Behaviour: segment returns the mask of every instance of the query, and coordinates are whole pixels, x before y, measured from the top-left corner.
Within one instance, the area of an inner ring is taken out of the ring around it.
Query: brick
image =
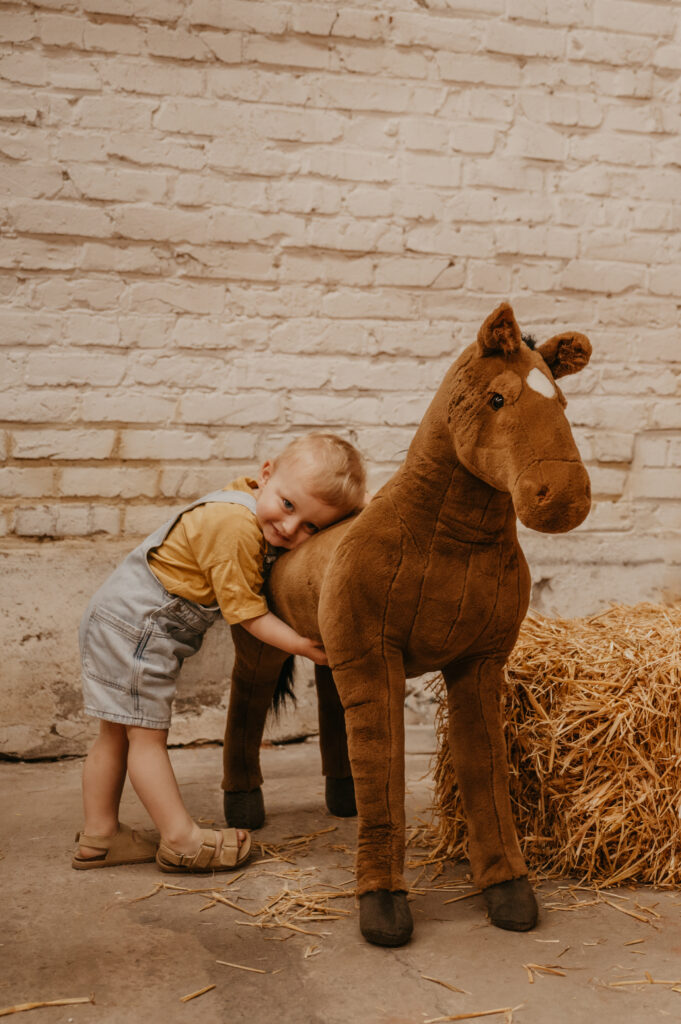
[[[112,210],[110,217],[114,231],[101,231],[103,235],[117,234],[122,237],[140,240],[160,240],[174,242],[204,242],[207,236],[208,217],[201,213],[192,213],[148,205],[127,205]]]
[[[619,293],[633,287],[643,287],[645,280],[645,266],[621,264],[610,264],[602,261],[570,260],[560,278],[560,284],[562,288],[588,291]]]
[[[388,317],[409,318],[415,315],[416,300],[407,293],[397,293],[393,290],[376,288],[369,292],[338,289],[323,298],[322,310],[327,316],[340,318],[373,317],[380,319]]]
[[[56,234],[80,236],[93,236],[97,237],[109,235],[111,231],[111,222],[108,215],[100,209],[73,202],[19,200],[9,204],[10,221],[16,230],[39,234]]]
[[[15,11],[5,10],[0,21],[0,41],[14,43],[25,43],[34,38],[36,34],[36,20],[32,11]]]
[[[222,424],[232,426],[249,426],[255,424],[278,423],[283,413],[283,399],[278,395],[262,391],[254,391],[247,394],[229,395],[212,392],[206,393],[187,394],[179,400],[179,417],[184,424]]]
[[[171,460],[204,461],[217,458],[248,458],[254,455],[255,440],[253,436],[234,432],[230,432],[227,437],[222,430],[217,436],[210,436],[204,432],[175,430],[122,430],[119,449],[119,457],[126,460],[155,460],[164,461]]]
[[[85,19],[70,15],[39,15],[38,22],[39,33],[42,43],[47,46],[70,47],[82,49],[84,45]]]
[[[76,112],[76,122],[79,127],[88,129],[97,128],[128,132],[149,131],[155,107],[151,100],[129,99],[125,97],[108,96],[96,97],[85,96],[79,102]]]
[[[315,83],[315,104],[319,106],[360,111],[372,110],[387,113],[433,114],[441,107],[443,96],[442,86],[438,87],[393,81],[376,81],[364,76],[349,77],[326,75],[320,75]]]
[[[171,310],[193,313],[219,314],[224,310],[225,300],[225,286],[210,283],[170,282],[159,281],[152,283],[143,283],[131,285],[129,289],[129,297],[130,309],[154,313],[161,313]]]
[[[169,498],[179,498],[188,503],[196,498],[216,490],[224,488],[230,481],[240,475],[244,475],[240,469],[222,466],[204,467],[179,467],[167,466],[162,469],[160,477],[160,494]]]
[[[411,79],[425,81],[430,77],[430,62],[427,56],[414,50],[406,49],[402,51],[388,48],[363,47],[352,44],[335,43],[334,50],[336,61],[344,71],[354,74],[385,75],[394,79]]]
[[[95,393],[91,391],[81,394],[81,417],[84,421],[94,423],[120,422],[126,424],[165,423],[174,418],[177,404],[175,399],[161,397],[156,394],[143,391],[120,388],[115,394],[100,391]]]
[[[35,302],[47,307],[67,309],[75,305],[88,307],[94,309],[109,310],[116,307],[121,300],[125,286],[124,282],[118,279],[88,278],[75,277],[71,279],[64,278],[54,275],[35,286]]]
[[[126,375],[126,382],[134,384],[155,385],[169,387],[181,387],[187,390],[196,387],[208,387],[218,382],[223,383],[225,378],[229,376],[229,370],[222,359],[198,356],[190,356],[182,354],[166,354],[153,351],[139,355],[129,366]]]
[[[61,493],[68,497],[89,497],[122,498],[153,497],[158,493],[158,481],[159,471],[154,468],[139,468],[109,466],[105,468],[89,467],[71,467],[61,469],[59,477],[59,488]]]
[[[249,32],[259,32],[269,35],[283,34],[287,26],[287,11],[283,6],[261,3],[253,3],[248,0],[230,0],[229,4],[221,0],[191,0],[185,15],[191,23]]]
[[[200,170],[207,165],[206,144],[202,141],[184,142],[168,139],[155,140],[149,137],[148,133],[130,132],[124,135],[110,134],[107,140],[105,152],[108,156],[125,160],[130,163],[144,165],[158,165],[178,168],[185,170]]]
[[[72,270],[78,267],[79,251],[77,247],[60,246],[40,240],[27,238],[11,239],[0,237],[0,266],[7,268],[17,268],[25,270]]]
[[[649,286],[652,293],[659,295],[681,296],[681,272],[678,263],[670,266],[651,269],[649,275]]]
[[[73,385],[115,385],[122,380],[125,369],[126,357],[99,354],[53,352],[48,354],[31,354],[28,359],[26,369],[26,382],[29,386],[54,385],[68,384]]]
[[[120,515],[118,509],[91,505],[68,504],[54,505],[47,504],[30,507],[19,507],[15,513],[15,531],[18,536],[37,537],[47,536],[52,537],[85,536],[101,533],[118,535],[120,527]]]
[[[449,260],[445,258],[435,259],[426,259],[419,257],[389,257],[377,262],[374,279],[376,285],[381,286],[386,285],[404,287],[432,287],[449,265]]]
[[[444,374],[444,368],[437,363],[430,362],[426,364],[418,362],[414,359],[406,360],[391,357],[391,359],[380,361],[357,359],[335,362],[329,377],[330,387],[335,391],[353,389],[372,390],[382,394],[388,391],[403,391],[407,380],[415,391],[433,392],[437,389]]]
[[[199,33],[200,39],[215,57],[220,61],[226,63],[241,64],[243,57],[243,43],[242,34],[235,32],[224,32],[204,31]]]
[[[660,499],[681,499],[681,469],[667,468],[663,469],[647,468],[641,469],[631,475],[628,490],[628,495],[633,498]]]
[[[590,22],[591,18],[591,0],[508,0],[506,11],[509,18],[530,21],[544,22],[557,25],[573,26]]]
[[[388,30],[389,16],[386,12],[347,7],[335,10],[335,20],[333,26],[333,36],[338,37],[360,39],[365,41],[374,40],[383,40]]]
[[[520,86],[522,72],[514,60],[501,58],[491,55],[454,54],[437,52],[435,56],[440,77],[445,81],[463,82],[480,85],[501,86],[509,88]]]
[[[525,57],[564,58],[566,49],[566,34],[558,29],[539,28],[526,25],[514,25],[504,21],[488,23],[483,36],[484,48],[491,53],[499,53]]]
[[[510,293],[512,289],[512,271],[510,267],[494,265],[485,261],[478,263],[470,260],[468,265],[467,286],[475,292],[489,292],[497,295]]]
[[[151,63],[146,59],[108,62],[102,68],[102,80],[116,91],[129,92],[139,94],[165,95],[204,96],[206,89],[206,77],[203,69],[179,66],[173,63],[165,64]]]
[[[479,49],[482,35],[480,24],[472,19],[454,18],[441,18],[434,15],[424,18],[421,13],[407,14],[399,11],[392,16],[391,41],[398,46],[426,46],[441,50],[472,53]]]
[[[417,228],[407,234],[405,241],[405,246],[408,251],[430,253],[439,253],[450,256],[476,256],[488,249],[490,238],[488,229],[466,226],[459,228],[451,227]]]
[[[135,25],[110,22],[99,24],[86,21],[83,34],[83,45],[87,50],[103,51],[118,54],[127,54],[136,55],[144,52],[146,35],[143,29]]]
[[[160,203],[167,199],[168,178],[165,174],[149,171],[131,171],[93,166],[73,166],[70,172],[70,177],[81,196],[89,199]]]
[[[145,537],[156,530],[162,524],[180,512],[185,502],[177,500],[164,503],[157,502],[124,506],[122,510],[122,521],[121,532],[125,535],[141,537]]]
[[[116,439],[116,431],[103,429],[92,430],[62,429],[23,429],[14,431],[12,437],[12,455],[14,459],[50,459],[59,460],[98,459],[103,460],[111,457]]]
[[[17,345],[33,345],[40,346],[55,343],[60,337],[60,327],[53,317],[45,313],[38,313],[25,310],[17,310],[5,309],[0,320],[0,345],[12,346]]]
[[[19,390],[0,391],[0,420],[24,423],[64,423],[74,419],[78,414],[80,403],[80,396],[76,389],[61,388],[54,390],[27,389],[23,387]]]
[[[152,245],[140,245],[125,247],[117,246],[114,239],[109,242],[99,242],[84,243],[80,248],[80,268],[84,271],[109,271],[122,274],[135,272],[148,275],[161,275],[167,271],[169,256]]]
[[[498,255],[507,253],[575,259],[579,248],[579,239],[577,233],[573,231],[542,226],[530,227],[519,225],[496,228],[494,232],[495,251]]]
[[[148,52],[154,56],[182,60],[206,60],[211,58],[211,50],[200,37],[193,33],[183,29],[171,29],[159,26],[151,28],[146,32],[146,45]]]
[[[37,87],[45,86],[49,83],[45,63],[38,55],[25,52],[23,53],[15,53],[7,57],[0,58],[0,78],[10,82]]]
[[[572,30],[567,39],[567,56],[569,60],[590,62],[598,64],[620,65],[626,67],[638,67],[650,64],[654,49],[654,42],[636,35],[621,35],[614,32],[603,32],[588,30]]]
[[[593,24],[596,29],[610,29],[616,25],[619,32],[630,32],[636,34],[650,35],[655,37],[674,36],[678,21],[675,10],[665,7],[627,0],[596,0],[593,9]]]
[[[52,496],[55,492],[55,471],[49,467],[39,468],[25,468],[10,466],[12,467],[0,467],[0,496],[7,497],[23,497],[27,498]]]
[[[330,47],[304,41],[288,39],[282,40],[254,35],[245,35],[243,41],[243,59],[247,62],[252,62],[268,65],[285,65],[289,67],[312,69],[332,69],[332,53]]]
[[[313,254],[307,255],[287,254],[282,257],[280,268],[280,281],[322,281],[328,284],[340,284],[358,286],[369,285],[373,282],[373,261],[367,258],[322,257]]]

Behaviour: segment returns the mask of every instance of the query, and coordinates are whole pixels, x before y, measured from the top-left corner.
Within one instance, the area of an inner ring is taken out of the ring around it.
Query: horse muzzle
[[[524,471],[517,480],[512,492],[512,499],[518,519],[527,527],[540,532],[551,533],[567,532],[577,527],[586,519],[591,507],[591,491],[589,477],[582,463],[577,461],[543,460]]]

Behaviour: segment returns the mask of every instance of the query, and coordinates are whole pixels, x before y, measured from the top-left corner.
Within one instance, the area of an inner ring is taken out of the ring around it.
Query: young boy
[[[277,459],[264,461],[258,481],[244,477],[194,502],[138,545],[94,595],[80,625],[85,712],[100,719],[100,731],[85,762],[83,777],[84,827],[71,865],[83,869],[155,860],[162,871],[185,872],[227,870],[241,865],[250,856],[250,834],[236,829],[201,830],[184,806],[169,758],[166,743],[176,679],[183,660],[199,650],[205,631],[221,615],[231,624],[238,623],[258,639],[290,653],[306,656],[321,666],[327,664],[322,645],[300,635],[268,610],[262,589],[265,564],[281,551],[295,548],[312,535],[364,505],[365,475],[361,457],[352,445],[333,434],[312,433],[293,441]],[[126,770],[137,793],[161,835],[159,848],[117,820]]]

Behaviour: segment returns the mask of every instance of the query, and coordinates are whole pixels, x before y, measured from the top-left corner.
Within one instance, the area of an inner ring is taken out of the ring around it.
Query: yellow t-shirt
[[[233,624],[267,613],[267,603],[261,592],[263,581],[263,563],[267,545],[256,519],[250,510],[242,505],[223,502],[208,502],[184,513],[160,546],[149,553],[147,561],[154,574],[169,592],[203,605],[218,604],[227,623]],[[224,489],[251,492],[257,488],[256,481],[242,476]]]

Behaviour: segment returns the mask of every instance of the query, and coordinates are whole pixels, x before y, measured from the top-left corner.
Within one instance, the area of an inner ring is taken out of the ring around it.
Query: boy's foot
[[[101,836],[89,835],[82,832],[76,835],[76,841],[80,845],[72,860],[72,868],[80,870],[148,862],[155,860],[157,844],[130,827],[120,823],[116,832],[110,836]]]
[[[161,871],[179,873],[208,872],[230,870],[239,867],[249,859],[251,850],[251,837],[249,833],[232,828],[218,830],[201,830],[201,841],[198,849],[191,853],[184,853],[172,850],[163,839],[156,854],[156,862]]]

